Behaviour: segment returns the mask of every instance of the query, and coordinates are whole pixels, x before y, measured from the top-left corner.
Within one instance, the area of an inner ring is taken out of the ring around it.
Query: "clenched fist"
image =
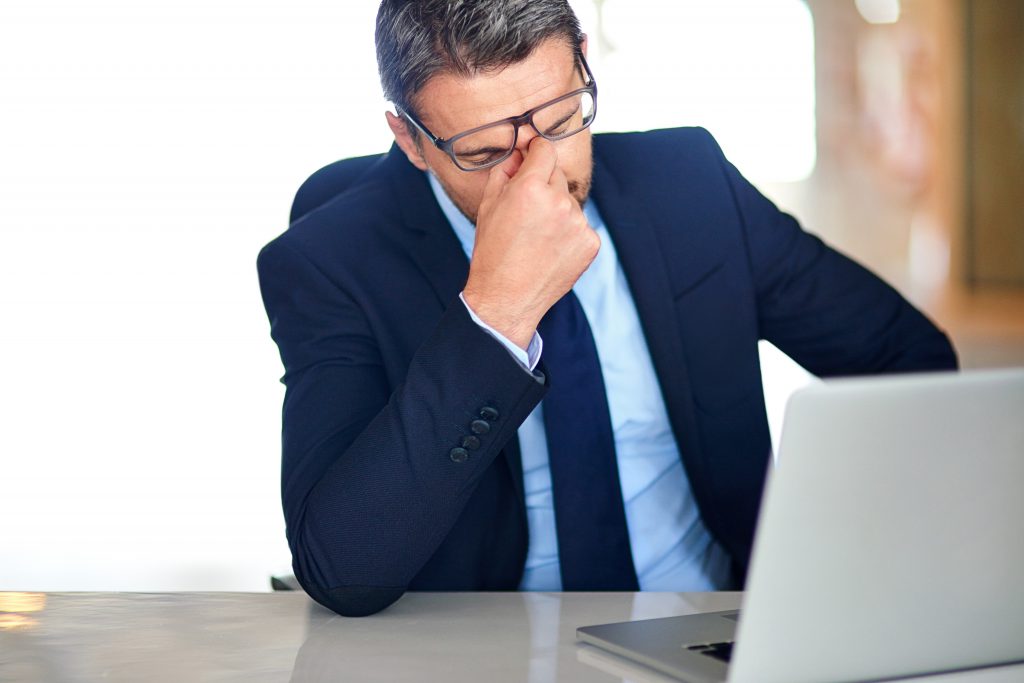
[[[531,142],[521,165],[518,152],[506,162],[491,169],[477,215],[475,243],[467,282],[463,294],[467,303],[481,319],[520,347],[526,349],[540,320],[550,307],[569,291],[595,258],[600,247],[600,238],[588,224],[579,204],[569,191],[566,177],[557,164],[557,151],[551,143],[538,135]]]

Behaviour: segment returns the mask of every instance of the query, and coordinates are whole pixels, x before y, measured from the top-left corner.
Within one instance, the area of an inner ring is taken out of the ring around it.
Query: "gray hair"
[[[466,76],[498,70],[527,58],[539,44],[552,37],[562,38],[578,53],[583,37],[579,23],[567,0],[382,0],[377,15],[375,37],[379,73],[385,97],[401,109],[412,112],[414,98],[434,75],[443,72]]]

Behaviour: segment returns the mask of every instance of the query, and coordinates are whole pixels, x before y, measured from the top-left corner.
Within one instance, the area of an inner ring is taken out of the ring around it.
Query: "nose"
[[[532,140],[539,135],[531,123],[527,121],[522,123],[518,127],[516,145],[516,149],[525,154],[529,147]]]

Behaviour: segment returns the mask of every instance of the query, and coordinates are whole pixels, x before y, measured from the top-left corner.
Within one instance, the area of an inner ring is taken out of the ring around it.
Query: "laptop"
[[[742,610],[582,627],[576,638],[688,682],[779,683],[862,681],[928,674],[1024,661],[1024,369],[828,381],[796,392],[787,405],[777,464],[767,479]]]

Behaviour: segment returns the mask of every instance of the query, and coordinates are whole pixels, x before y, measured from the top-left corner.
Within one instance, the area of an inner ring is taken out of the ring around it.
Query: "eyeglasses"
[[[515,149],[520,126],[528,124],[541,136],[552,141],[561,140],[581,132],[590,126],[596,114],[597,85],[587,63],[582,54],[577,54],[586,76],[586,81],[584,86],[516,116],[483,125],[455,135],[446,140],[435,135],[411,112],[399,109],[399,113],[404,116],[440,150],[448,154],[457,167],[464,171],[475,171],[487,169],[500,163],[509,157]]]

